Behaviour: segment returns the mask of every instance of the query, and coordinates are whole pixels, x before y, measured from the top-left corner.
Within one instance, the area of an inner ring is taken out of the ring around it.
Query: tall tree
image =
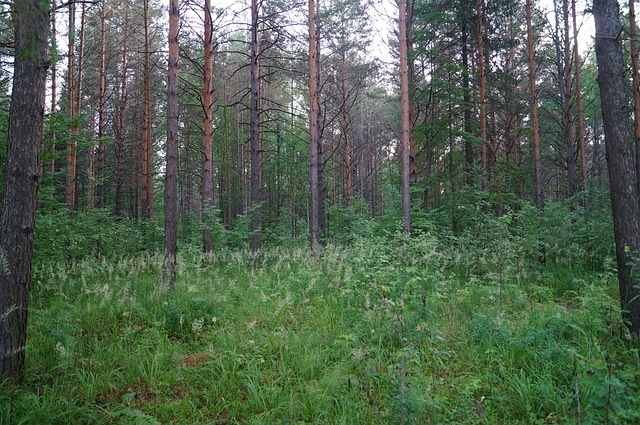
[[[104,176],[105,166],[105,139],[106,134],[105,129],[106,122],[105,118],[106,90],[106,77],[105,73],[106,55],[106,7],[105,0],[102,0],[101,4],[100,19],[100,46],[99,83],[98,116],[98,148],[97,157],[96,178],[97,182],[96,193],[98,208],[104,208],[105,204]]]
[[[484,0],[476,0],[477,32],[478,56],[479,90],[479,98],[480,114],[479,112],[480,126],[481,154],[482,180],[481,185],[483,191],[488,187],[488,171],[487,148],[486,142],[487,140],[487,119],[485,93],[485,86],[486,82],[483,40],[484,35],[483,24],[483,18]]]
[[[320,136],[319,122],[320,106],[320,94],[318,84],[317,56],[319,55],[316,29],[317,19],[316,9],[314,0],[308,0],[308,23],[309,41],[308,58],[309,80],[309,99],[310,111],[309,115],[310,141],[309,167],[310,171],[310,215],[309,219],[311,250],[314,258],[318,258],[320,254],[319,249],[320,249],[318,236],[319,218],[319,190],[318,167],[318,147]]]
[[[179,0],[170,0],[169,9],[169,46],[167,86],[168,90],[167,109],[167,145],[166,150],[164,212],[165,212],[164,237],[164,271],[163,278],[165,287],[171,290],[175,289],[176,279],[177,231],[177,188],[178,154],[178,71],[179,46],[178,42],[179,20]]]
[[[527,51],[529,74],[529,81],[531,109],[531,119],[533,146],[534,178],[535,201],[536,207],[540,210],[544,210],[544,196],[542,184],[540,144],[539,125],[538,102],[536,86],[536,75],[535,52],[532,21],[532,0],[526,0],[525,8],[526,10],[527,32]]]
[[[75,41],[76,37],[75,30],[75,0],[71,0],[69,4],[68,45],[67,89],[67,97],[68,119],[71,126],[69,132],[70,133],[67,139],[67,168],[66,199],[67,205],[70,211],[75,209],[76,194],[77,156],[77,137],[75,130],[75,81]]]
[[[630,39],[630,54],[631,58],[633,105],[634,117],[634,137],[636,164],[636,174],[640,191],[640,80],[639,59],[636,16],[635,11],[635,0],[629,0]]]
[[[213,150],[213,119],[212,115],[213,109],[213,86],[212,82],[213,72],[213,32],[211,10],[211,0],[204,0],[204,64],[203,71],[204,75],[203,82],[203,108],[204,112],[203,125],[204,132],[203,145],[202,201],[203,236],[203,248],[205,253],[210,253],[213,249],[212,237],[209,227],[213,218],[212,210],[213,208],[213,168],[212,164]]]
[[[153,163],[152,140],[151,115],[151,56],[150,35],[149,0],[143,0],[144,36],[144,54],[143,77],[143,112],[142,139],[141,143],[142,149],[141,167],[142,177],[141,200],[142,218],[147,219],[153,217]]]
[[[411,232],[410,203],[410,160],[409,156],[410,140],[409,97],[408,56],[406,19],[407,19],[404,0],[397,0],[399,12],[399,27],[400,71],[401,93],[401,174],[402,211],[403,231],[407,236]]]
[[[574,73],[575,79],[576,101],[576,111],[578,123],[578,143],[580,163],[580,170],[581,178],[580,191],[587,191],[587,166],[586,157],[585,134],[584,112],[583,108],[582,89],[581,75],[580,56],[578,46],[578,30],[577,23],[576,0],[572,0],[573,37],[574,43],[573,47],[574,53],[574,65],[575,69]]]
[[[250,102],[250,136],[251,158],[251,194],[252,216],[250,230],[252,232],[251,239],[251,248],[252,252],[257,252],[260,247],[261,203],[261,172],[260,155],[261,151],[260,116],[260,44],[258,38],[259,12],[258,0],[251,0],[251,48],[250,81],[251,98]]]
[[[38,0],[15,0],[11,7],[14,30],[14,46],[15,58],[9,117],[9,127],[0,219],[0,315],[0,377],[7,379],[21,379],[24,365],[28,312],[28,299],[31,280],[31,265],[33,250],[37,185],[39,176],[38,154],[42,138],[45,97],[45,83],[48,66],[47,54],[50,16],[48,3]]]
[[[620,296],[623,318],[629,331],[634,338],[640,337],[640,290],[637,271],[638,254],[640,250],[640,212],[639,195],[635,171],[634,153],[632,148],[629,121],[625,118],[630,116],[627,98],[627,85],[622,50],[622,38],[623,33],[620,22],[619,7],[617,0],[593,0],[593,11],[595,22],[595,45],[602,110],[614,227]]]

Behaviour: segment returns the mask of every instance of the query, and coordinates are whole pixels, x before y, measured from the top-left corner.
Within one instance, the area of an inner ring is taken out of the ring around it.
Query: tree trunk
[[[405,0],[398,0],[400,36],[399,44],[400,52],[400,70],[401,92],[401,180],[403,232],[408,235],[411,233],[410,200],[410,131],[409,108],[409,92],[407,38]]]
[[[578,142],[580,161],[581,191],[585,192],[588,188],[587,181],[587,166],[585,140],[585,130],[583,106],[581,88],[580,57],[578,47],[578,32],[576,6],[576,0],[572,0],[573,35],[574,43],[574,58],[576,90],[576,102],[578,125]]]
[[[481,186],[482,190],[486,190],[488,183],[488,172],[487,149],[486,140],[487,142],[487,119],[485,95],[485,76],[483,44],[483,0],[476,0],[476,9],[478,32],[477,36],[478,40],[478,60],[479,82],[479,94],[480,114],[479,112],[480,125],[481,155],[482,179]]]
[[[67,102],[69,126],[69,135],[67,143],[67,170],[66,193],[66,201],[68,209],[72,212],[75,208],[76,183],[77,145],[76,136],[74,130],[74,126],[75,113],[74,109],[75,103],[75,8],[75,2],[71,1],[69,5],[68,53],[67,86]]]
[[[51,108],[50,112],[52,117],[56,117],[57,111],[57,47],[56,38],[57,34],[56,27],[56,20],[55,7],[51,7],[51,37],[54,50],[54,54],[51,58]],[[55,157],[56,151],[56,134],[54,126],[51,126],[50,133],[50,155],[51,155],[49,167],[49,171],[54,174],[56,165]]]
[[[317,15],[314,0],[308,0],[308,7],[309,44],[308,63],[309,73],[310,131],[310,217],[309,217],[311,248],[312,254],[314,258],[318,259],[320,254],[319,249],[318,226],[319,228],[319,190],[318,167],[319,123],[318,119],[320,112],[317,61],[318,50],[316,26],[317,22]]]
[[[142,187],[141,192],[142,200],[142,219],[149,219],[153,217],[153,179],[152,152],[151,105],[151,96],[150,81],[151,77],[150,62],[150,44],[149,29],[150,25],[149,18],[149,0],[143,0],[144,28],[144,59],[143,82],[144,87],[143,92],[144,103],[143,116],[142,147],[142,156],[141,160],[142,172]]]
[[[259,56],[258,23],[258,0],[251,0],[251,46],[250,85],[251,93],[250,118],[251,171],[251,212],[252,216],[250,229],[251,233],[251,248],[252,252],[257,252],[260,248],[261,206],[261,180],[260,157],[260,113],[259,109],[260,93]]]
[[[101,21],[100,46],[99,85],[98,125],[98,145],[96,175],[97,182],[96,193],[98,208],[105,208],[105,202],[104,178],[105,162],[105,95],[106,79],[105,74],[106,52],[106,9],[105,0],[102,0],[100,17]]]
[[[638,287],[638,253],[640,249],[640,208],[633,153],[629,123],[626,118],[629,114],[627,98],[627,85],[622,50],[622,34],[618,2],[614,0],[594,0],[593,5],[596,32],[595,45],[605,138],[616,247],[616,253],[622,313],[624,321],[632,337],[637,338],[640,333],[640,291]]]
[[[542,187],[541,166],[540,141],[539,132],[539,120],[537,104],[537,94],[535,78],[536,71],[535,58],[535,52],[532,23],[532,7],[531,0],[526,0],[527,40],[527,51],[529,71],[530,96],[531,100],[531,118],[534,162],[534,177],[535,205],[541,212],[544,208],[544,195]]]
[[[470,95],[469,66],[468,39],[468,32],[466,6],[466,0],[460,0],[461,37],[462,71],[463,103],[463,121],[464,119],[463,129],[465,134],[464,138],[465,166],[465,179],[466,185],[473,186],[473,176],[474,154],[473,146],[469,138],[471,133],[471,118],[472,112],[470,106]]]
[[[34,234],[37,185],[39,177],[38,154],[42,138],[48,60],[47,56],[49,28],[49,3],[37,0],[15,0],[11,7],[14,29],[14,46],[15,56],[10,110],[3,197],[0,215],[0,311],[0,376],[4,379],[20,380],[23,374],[28,314],[28,299],[31,280],[31,268]]]
[[[213,122],[212,118],[213,104],[213,86],[212,81],[213,55],[211,5],[211,0],[204,0],[204,9],[204,74],[203,101],[204,116],[203,127],[204,131],[203,146],[202,200],[203,242],[203,248],[205,253],[211,253],[213,249],[213,244],[210,229],[213,218],[213,168],[212,164],[213,150]]]
[[[164,261],[163,280],[166,289],[174,290],[176,282],[177,229],[177,183],[178,161],[178,61],[179,54],[178,47],[179,15],[179,0],[170,0],[169,9],[169,47],[167,88],[168,86],[167,117],[167,142],[164,205],[165,217],[164,232]]]
[[[632,84],[634,120],[634,136],[636,167],[636,176],[640,190],[640,78],[638,60],[639,62],[638,50],[637,27],[635,11],[635,0],[629,0],[630,38],[630,51],[632,71]]]
[[[563,34],[564,43],[563,54],[563,81],[564,85],[563,89],[564,93],[563,98],[564,102],[563,107],[563,120],[567,162],[568,190],[568,196],[571,197],[577,193],[577,178],[576,155],[575,143],[574,139],[572,85],[572,71],[573,59],[571,49],[571,39],[569,29],[569,0],[563,0],[562,11],[564,25]]]
[[[123,40],[123,45],[120,79],[120,89],[116,127],[116,138],[114,146],[115,160],[115,201],[114,212],[117,217],[122,216],[122,194],[124,183],[124,167],[125,145],[125,132],[124,127],[125,113],[127,102],[127,76],[128,64],[127,60],[128,40],[128,13],[125,13],[125,22]],[[137,167],[134,166],[133,175],[135,176],[133,184],[135,192],[137,189]],[[134,208],[134,216],[137,220],[137,208]],[[137,193],[133,201],[137,207]],[[137,163],[138,159],[137,155],[135,155],[134,163]]]

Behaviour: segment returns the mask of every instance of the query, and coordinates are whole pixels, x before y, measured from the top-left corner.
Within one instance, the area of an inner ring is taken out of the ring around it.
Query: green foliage
[[[516,199],[464,190],[457,194],[463,208],[447,203],[426,213],[414,205],[414,235],[402,235],[398,211],[389,209],[378,221],[369,220],[366,205],[356,199],[350,209],[330,209],[328,242],[319,261],[311,260],[304,236],[284,244],[288,228],[268,229],[267,246],[257,255],[247,252],[248,222],[235,221],[235,230],[228,232],[214,219],[212,227],[217,243],[213,255],[201,255],[201,224],[190,216],[182,228],[176,292],[166,295],[161,286],[160,224],[154,220],[142,225],[112,219],[108,212],[40,214],[38,222],[25,384],[0,384],[0,423],[204,423],[234,421],[241,423],[533,423],[635,423],[640,406],[637,350],[619,338],[620,315],[607,209],[593,199],[588,214],[573,201],[562,204],[549,203],[544,214]],[[545,246],[546,264],[540,264],[540,247]]]
[[[77,212],[71,215],[64,209],[59,209],[55,212],[51,213],[38,214],[36,221],[36,235],[34,252],[35,264],[66,262],[70,263],[89,258],[107,257],[114,258],[134,255],[146,251],[152,252],[159,249],[162,241],[161,236],[161,231],[155,221],[139,224],[125,220],[115,221],[109,211],[103,210],[89,213]]]

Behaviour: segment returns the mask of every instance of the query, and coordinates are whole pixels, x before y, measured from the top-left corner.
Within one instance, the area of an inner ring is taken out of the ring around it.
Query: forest
[[[0,7],[0,424],[640,424],[640,76],[635,1],[591,0],[69,0],[13,0]]]

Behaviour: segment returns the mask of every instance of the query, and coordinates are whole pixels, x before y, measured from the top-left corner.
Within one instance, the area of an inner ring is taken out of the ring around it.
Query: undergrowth
[[[256,256],[244,251],[221,251],[211,256],[185,252],[179,259],[177,290],[170,295],[161,291],[161,256],[150,253],[120,260],[95,259],[36,266],[31,306],[25,383],[19,386],[4,383],[0,388],[0,424],[155,424],[159,423],[210,424],[240,423],[457,424],[636,423],[640,418],[638,351],[623,345],[617,335],[620,324],[614,272],[589,273],[558,267],[519,265],[515,255],[483,262],[484,254],[476,252],[479,263],[470,268],[467,254],[455,255],[427,232],[409,240],[393,233],[373,240],[357,239],[349,246],[328,246],[319,262],[312,261],[305,249],[271,248]],[[503,261],[502,273],[491,273],[491,261]]]

